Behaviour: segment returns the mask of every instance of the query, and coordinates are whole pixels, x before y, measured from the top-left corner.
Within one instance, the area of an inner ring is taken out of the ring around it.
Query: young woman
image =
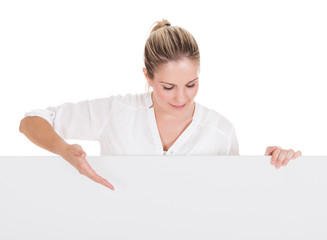
[[[101,184],[113,190],[113,186],[105,179],[96,174],[86,160],[86,155],[81,146],[74,144],[67,144],[64,139],[78,139],[99,141],[101,148],[101,155],[217,155],[239,155],[238,143],[233,125],[224,117],[218,113],[203,106],[194,101],[199,87],[199,77],[200,55],[198,46],[193,36],[183,28],[171,25],[167,20],[157,22],[145,44],[143,71],[148,83],[153,89],[152,93],[143,94],[116,96],[88,101],[83,101],[75,104],[67,103],[58,106],[26,113],[25,117],[20,123],[20,131],[35,144],[62,157],[75,167],[80,173]],[[267,147],[265,155],[272,155],[271,162],[277,168],[284,166],[291,160],[301,156],[301,151],[285,150],[275,146]]]

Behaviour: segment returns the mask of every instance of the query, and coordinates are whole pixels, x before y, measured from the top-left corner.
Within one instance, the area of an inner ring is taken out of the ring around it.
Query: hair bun
[[[151,32],[151,33],[159,29],[160,28],[164,27],[168,27],[172,25],[171,24],[167,19],[163,19],[162,21],[157,21],[155,26],[153,28]]]

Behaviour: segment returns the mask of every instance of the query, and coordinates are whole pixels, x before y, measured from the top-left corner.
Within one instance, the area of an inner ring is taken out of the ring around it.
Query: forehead
[[[154,74],[154,80],[159,82],[160,81],[168,82],[176,84],[183,84],[188,82],[198,77],[198,71],[199,67],[197,61],[188,59],[189,58],[183,58],[183,59],[175,61],[170,61],[159,66],[156,70]]]

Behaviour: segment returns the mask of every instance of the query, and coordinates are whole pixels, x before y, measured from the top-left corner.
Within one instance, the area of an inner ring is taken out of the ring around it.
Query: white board
[[[0,157],[0,239],[119,239],[166,239],[277,239],[327,239],[327,157],[300,157],[278,170],[270,165],[270,157],[256,156],[149,156],[87,157],[89,162],[96,172],[114,185],[115,192],[94,182],[82,175],[61,157]]]

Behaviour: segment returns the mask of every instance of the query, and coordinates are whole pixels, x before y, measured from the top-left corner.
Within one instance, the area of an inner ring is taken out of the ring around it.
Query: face
[[[171,61],[160,66],[156,70],[154,74],[154,78],[150,79],[147,74],[145,67],[143,70],[149,84],[153,89],[153,107],[155,108],[156,112],[166,116],[170,116],[176,118],[181,118],[189,116],[193,113],[194,107],[194,99],[197,93],[199,85],[198,72],[199,67],[197,62],[188,58],[184,58],[177,61]]]

